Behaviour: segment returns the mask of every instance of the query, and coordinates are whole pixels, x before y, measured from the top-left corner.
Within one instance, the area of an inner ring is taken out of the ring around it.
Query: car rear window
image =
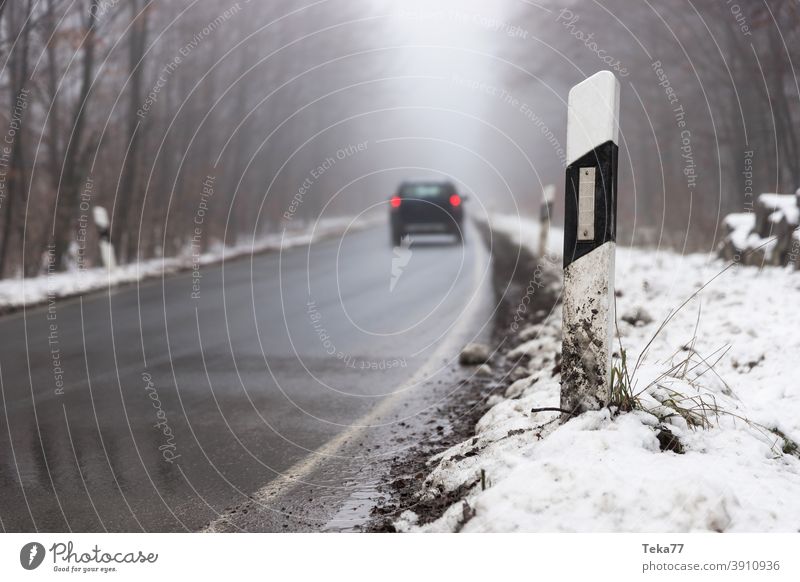
[[[447,191],[447,187],[440,184],[416,184],[412,185],[403,186],[400,196],[406,198],[437,198],[446,195]]]

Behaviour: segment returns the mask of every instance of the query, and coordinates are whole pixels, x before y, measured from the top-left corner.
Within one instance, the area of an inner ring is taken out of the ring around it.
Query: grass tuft
[[[768,441],[777,455],[786,454],[800,457],[800,446],[776,428],[769,428],[740,414],[734,408],[727,408],[718,402],[717,396],[702,385],[701,379],[709,372],[714,375],[722,386],[721,392],[728,397],[735,397],[728,385],[717,372],[715,367],[728,352],[731,346],[724,345],[705,357],[696,349],[701,310],[699,310],[692,339],[669,357],[666,362],[667,369],[641,389],[636,388],[637,374],[644,359],[644,352],[638,358],[633,370],[629,370],[626,350],[622,345],[621,336],[617,327],[620,353],[620,359],[612,366],[612,391],[610,405],[619,413],[639,410],[653,415],[662,423],[673,423],[677,419],[682,419],[690,429],[710,429],[719,424],[720,417],[726,417],[743,422],[758,432]],[[648,350],[675,314],[687,304],[687,300],[664,320],[647,343],[644,350]],[[685,392],[674,388],[674,383],[688,388]],[[655,407],[647,401],[655,401]],[[676,356],[683,354],[676,362]],[[778,436],[777,442],[772,436]]]
[[[620,412],[630,412],[637,409],[642,409],[641,403],[634,392],[632,380],[627,365],[627,353],[625,349],[621,347],[620,352],[621,356],[619,362],[612,365],[611,384],[612,388],[611,392],[610,405]]]

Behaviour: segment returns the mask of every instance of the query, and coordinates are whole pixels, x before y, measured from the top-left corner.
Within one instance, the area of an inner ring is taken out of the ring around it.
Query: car
[[[457,243],[463,243],[463,203],[466,199],[459,195],[454,185],[449,182],[418,181],[402,183],[395,194],[390,199],[391,243],[398,247],[407,234],[448,234],[454,236]]]

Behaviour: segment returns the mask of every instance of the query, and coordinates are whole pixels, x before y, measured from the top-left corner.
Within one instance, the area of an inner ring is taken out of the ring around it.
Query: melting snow
[[[561,315],[559,306],[543,324],[522,330],[509,349],[532,358],[526,367],[537,372],[511,383],[476,426],[475,436],[432,459],[423,495],[433,496],[468,484],[470,492],[434,523],[421,526],[408,511],[396,525],[402,531],[752,531],[800,531],[800,459],[789,451],[792,441],[800,443],[800,389],[795,362],[800,350],[800,312],[793,303],[800,287],[800,274],[780,267],[731,267],[678,311],[660,333],[655,333],[670,314],[726,266],[722,262],[705,255],[680,255],[666,251],[617,249],[617,313],[646,312],[653,321],[619,322],[619,331],[630,371],[654,334],[633,379],[646,411],[616,414],[606,410],[588,413],[560,425],[557,412],[531,412],[531,408],[558,407],[560,383],[554,358],[561,348]],[[710,428],[690,427],[683,417],[662,418],[670,398],[678,394],[691,398],[683,404],[714,406],[718,412],[707,411]],[[685,453],[662,452],[657,436],[658,426],[665,426],[680,439]],[[504,228],[528,246],[537,244],[538,236],[520,236],[519,219],[492,219],[493,229]],[[781,439],[773,428],[792,440]]]

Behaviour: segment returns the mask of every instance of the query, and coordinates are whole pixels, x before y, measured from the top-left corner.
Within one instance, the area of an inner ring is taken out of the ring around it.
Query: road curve
[[[0,318],[4,349],[0,355],[0,491],[0,526],[7,531],[192,531],[225,521],[225,509],[255,502],[285,518],[286,508],[268,505],[297,483],[346,492],[319,496],[320,524],[335,516],[346,499],[355,453],[343,451],[358,438],[361,450],[384,456],[388,449],[382,427],[392,423],[393,430],[449,392],[428,387],[447,384],[458,345],[480,332],[491,310],[486,301],[488,260],[476,233],[470,233],[464,247],[433,239],[414,241],[408,249],[391,250],[386,225],[309,245],[203,268],[199,280],[188,273],[68,300]],[[325,464],[326,484],[313,481]],[[269,519],[253,529],[278,529]],[[348,471],[336,469],[342,458],[350,459]]]

